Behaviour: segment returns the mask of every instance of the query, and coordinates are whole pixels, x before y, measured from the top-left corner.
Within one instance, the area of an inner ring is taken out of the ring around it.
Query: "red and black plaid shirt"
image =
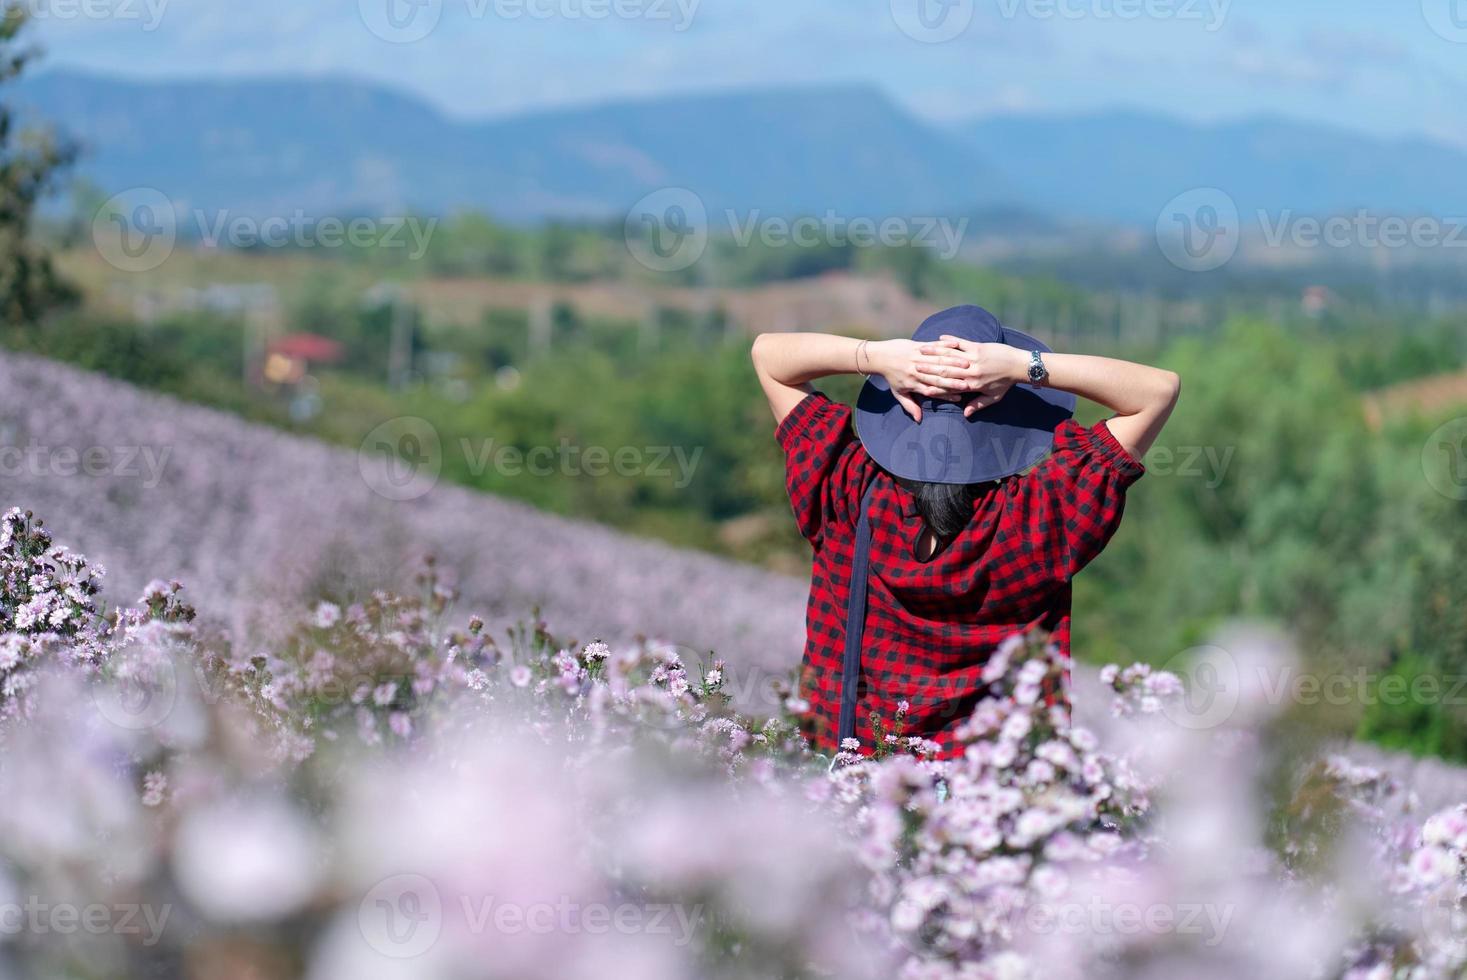
[[[954,729],[968,716],[982,693],[981,671],[990,653],[1003,639],[1038,628],[1050,632],[1062,655],[1069,656],[1072,577],[1102,551],[1121,521],[1126,491],[1145,471],[1101,422],[1090,429],[1068,420],[1057,429],[1053,453],[1027,473],[997,482],[975,502],[975,513],[965,529],[928,562],[916,558],[916,543],[924,527],[911,495],[870,459],[853,430],[850,409],[817,392],[805,398],[780,424],[776,436],[786,455],[788,492],[800,531],[814,549],[801,694],[811,705],[806,732],[819,751],[833,751],[838,723],[846,609],[859,508],[866,488],[872,481],[870,579],[855,730],[865,752],[873,743],[871,714],[890,724],[901,700],[910,703],[905,734],[933,739],[948,756],[954,749]]]

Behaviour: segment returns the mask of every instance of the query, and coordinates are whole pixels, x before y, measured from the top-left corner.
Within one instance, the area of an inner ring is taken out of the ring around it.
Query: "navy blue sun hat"
[[[871,459],[895,477],[925,482],[962,485],[994,481],[1023,471],[1052,452],[1054,433],[1061,422],[1074,416],[1076,395],[1051,388],[1017,383],[1002,400],[966,419],[962,404],[922,397],[922,422],[915,422],[896,400],[885,378],[872,374],[859,395],[854,417],[857,434]],[[1024,333],[1004,327],[989,311],[968,304],[939,312],[923,322],[911,339],[924,343],[939,341],[943,335],[952,335],[977,343],[1003,343],[1027,351],[1050,352],[1050,348]]]

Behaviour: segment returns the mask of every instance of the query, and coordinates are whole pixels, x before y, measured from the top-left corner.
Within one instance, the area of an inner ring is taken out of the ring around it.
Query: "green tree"
[[[31,234],[37,202],[53,188],[75,158],[75,148],[43,130],[20,131],[9,99],[0,98],[0,317],[6,325],[33,323],[48,311],[75,301],[75,293],[59,276],[45,251],[36,244]],[[0,86],[16,81],[35,57],[35,50],[19,43],[29,15],[22,5],[0,1]]]

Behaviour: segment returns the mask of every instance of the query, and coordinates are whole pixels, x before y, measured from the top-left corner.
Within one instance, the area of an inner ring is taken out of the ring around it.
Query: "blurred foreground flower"
[[[374,978],[779,977],[1446,977],[1462,975],[1467,864],[1467,807],[1416,821],[1411,805],[1384,775],[1337,758],[1307,765],[1273,793],[1280,765],[1268,699],[1244,685],[1224,712],[1188,704],[1179,678],[1141,666],[1106,671],[1122,718],[1109,751],[1047,699],[1067,668],[1039,638],[1011,638],[986,664],[988,694],[962,726],[960,758],[937,761],[929,744],[903,735],[904,712],[878,723],[879,744],[816,758],[791,717],[752,720],[733,711],[723,662],[699,663],[666,643],[563,645],[538,621],[492,638],[478,618],[451,625],[452,594],[428,568],[417,596],[372,595],[357,603],[319,602],[277,646],[243,651],[197,627],[177,583],[150,584],[138,606],[103,615],[96,602],[100,571],[53,545],[38,521],[12,510],[0,528],[5,593],[0,604],[0,794],[0,975]],[[1253,668],[1282,649],[1258,633],[1228,639],[1227,662]]]

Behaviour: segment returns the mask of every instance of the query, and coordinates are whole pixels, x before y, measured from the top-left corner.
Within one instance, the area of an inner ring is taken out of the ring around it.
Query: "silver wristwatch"
[[[1034,385],[1043,385],[1047,383],[1049,377],[1049,373],[1042,360],[1041,351],[1035,350],[1031,352],[1028,374],[1029,380]]]

